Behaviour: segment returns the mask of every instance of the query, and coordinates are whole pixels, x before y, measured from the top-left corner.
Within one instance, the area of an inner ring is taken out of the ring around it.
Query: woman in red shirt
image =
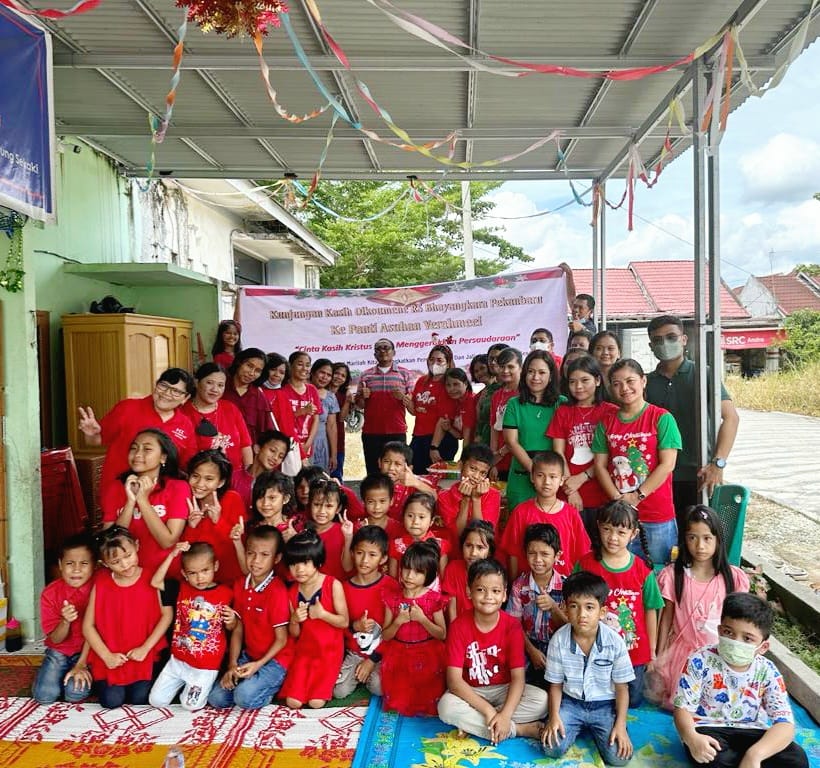
[[[295,351],[289,356],[290,377],[282,387],[282,396],[289,401],[294,418],[295,439],[299,442],[302,458],[309,458],[312,454],[313,444],[320,425],[318,416],[321,412],[322,406],[316,387],[310,383],[311,361],[310,355],[302,351]]]
[[[427,359],[428,374],[417,379],[412,395],[404,397],[406,409],[416,417],[413,435],[410,445],[413,452],[413,472],[418,475],[425,474],[430,463],[430,456],[436,424],[443,415],[449,414],[451,408],[444,383],[444,377],[447,370],[453,367],[453,357],[451,349],[446,345],[436,345],[431,350]],[[444,445],[438,446],[441,455],[452,459],[457,449],[457,441],[449,435],[444,437]]]
[[[193,398],[182,407],[183,412],[187,415],[193,425],[198,450],[216,449],[222,451],[236,470],[247,467],[253,462],[252,441],[248,429],[241,412],[234,404],[223,399],[228,376],[216,362],[202,364],[195,374],[196,392]]]
[[[520,379],[522,371],[522,354],[519,350],[509,347],[500,352],[497,359],[498,379],[502,386],[494,392],[491,398],[490,414],[490,445],[494,455],[494,467],[500,479],[506,480],[509,471],[512,458],[509,447],[504,441],[503,430],[504,415],[507,403],[511,398],[518,395]]]
[[[240,352],[229,369],[224,396],[225,400],[232,403],[239,409],[243,416],[252,440],[255,441],[262,432],[269,430],[272,426],[268,404],[258,385],[266,377],[266,354],[259,348],[248,348]]]

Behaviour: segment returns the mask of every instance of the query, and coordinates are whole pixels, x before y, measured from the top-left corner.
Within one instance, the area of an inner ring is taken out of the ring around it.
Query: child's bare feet
[[[522,724],[516,723],[516,735],[520,737],[535,739],[539,739],[544,725],[538,721],[534,721],[534,722]]]

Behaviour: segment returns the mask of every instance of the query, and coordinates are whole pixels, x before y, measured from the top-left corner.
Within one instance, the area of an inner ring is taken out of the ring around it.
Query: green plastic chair
[[[750,497],[750,492],[748,488],[738,485],[724,485],[715,487],[709,504],[716,512],[723,526],[729,564],[740,566],[747,505]]]

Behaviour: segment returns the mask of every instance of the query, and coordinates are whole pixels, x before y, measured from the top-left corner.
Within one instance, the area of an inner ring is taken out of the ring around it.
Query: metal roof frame
[[[293,0],[289,17],[314,69],[352,117],[394,140],[356,91],[354,76],[368,82],[376,97],[417,142],[435,140],[457,130],[456,161],[480,162],[521,149],[557,128],[567,170],[551,144],[508,164],[491,167],[458,168],[377,143],[339,121],[323,172],[323,178],[403,180],[409,173],[423,179],[606,179],[625,175],[624,160],[633,141],[640,145],[647,167],[659,153],[667,131],[658,127],[671,97],[690,91],[694,67],[681,66],[636,84],[535,75],[512,80],[477,71],[470,62],[487,63],[479,54],[456,58],[403,32],[365,0],[322,4],[323,20],[351,59],[351,74],[330,51],[307,10],[306,0]],[[403,0],[402,6],[443,26],[475,48],[534,63],[553,63],[599,72],[665,64],[677,60],[732,22],[744,30],[743,44],[756,84],[763,85],[785,55],[785,48],[810,7],[810,0],[577,0],[547,4],[523,0],[503,12],[487,0]],[[171,0],[108,0],[89,14],[44,22],[55,36],[54,56],[57,132],[81,137],[115,159],[128,175],[145,176],[150,151],[146,115],[162,116],[180,11]],[[156,147],[155,169],[164,176],[184,178],[278,178],[289,172],[308,179],[315,170],[330,126],[330,113],[298,126],[277,117],[257,76],[259,62],[251,42],[204,34],[190,27],[175,110],[164,144]],[[283,103],[295,113],[307,112],[322,101],[283,33],[271,28],[264,55]],[[677,153],[693,140],[676,128],[671,137]],[[744,88],[733,87],[732,108],[747,98]],[[820,6],[810,28],[809,41],[820,33]]]

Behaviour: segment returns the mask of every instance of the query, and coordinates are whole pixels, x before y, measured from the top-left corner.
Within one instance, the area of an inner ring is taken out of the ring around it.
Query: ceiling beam
[[[633,45],[647,24],[653,12],[661,0],[645,0],[626,35],[619,50],[619,57],[627,57]],[[588,105],[583,116],[579,122],[579,126],[585,126],[589,124],[609,92],[613,84],[612,80],[604,80],[600,84]],[[578,145],[578,139],[571,139],[563,150],[565,163]],[[562,161],[557,160],[556,169]]]
[[[691,87],[695,67],[690,66],[675,85],[655,107],[635,133],[631,141],[626,143],[616,154],[596,180],[604,182],[615,174],[627,158],[633,143],[639,145],[663,118],[673,98],[683,96]],[[721,29],[735,24],[741,31],[766,4],[767,0],[743,0]],[[708,59],[712,52],[707,52],[704,56]]]
[[[52,66],[56,69],[95,69],[100,68],[169,70],[172,50],[165,53],[152,53],[136,50],[114,53],[76,53],[54,52]],[[357,72],[375,71],[418,72],[451,72],[474,71],[473,67],[457,57],[440,56],[410,57],[396,55],[375,57],[351,57],[351,69]],[[572,56],[555,59],[529,56],[528,61],[535,64],[554,64],[592,71],[602,72],[664,65],[683,57],[689,53],[671,53],[667,56]],[[257,55],[214,52],[206,54],[186,53],[179,66],[183,70],[206,70],[259,71],[259,61]],[[266,56],[266,62],[272,71],[285,71],[304,72],[304,67],[296,56]],[[343,66],[333,55],[311,56],[310,61],[315,70],[334,72],[346,71]],[[748,59],[753,69],[775,70],[774,56],[756,56]],[[482,64],[487,64],[487,59],[479,57],[466,57]]]
[[[347,113],[354,122],[361,122],[359,113],[353,96],[351,84],[348,82],[349,74],[345,68],[331,53],[330,49],[307,7],[306,0],[299,0],[300,6],[312,31],[318,45],[324,51],[325,57],[330,56],[339,65],[338,69],[328,69],[336,85]],[[380,162],[370,139],[364,139],[360,133],[359,138],[374,170],[379,170]],[[321,58],[310,56],[312,67],[316,58]]]
[[[324,141],[328,130],[307,126],[292,127],[279,124],[263,126],[233,125],[198,123],[173,123],[169,131],[169,138],[184,136],[192,139],[223,138],[265,139],[273,141],[303,140]],[[80,124],[60,123],[57,127],[57,133],[63,135],[93,136],[119,138],[144,138],[149,130],[144,122],[123,122],[111,124]],[[458,141],[535,141],[545,136],[545,127],[541,125],[525,127],[517,126],[490,128],[463,128],[458,131]],[[635,133],[632,126],[559,126],[554,129],[560,131],[563,136],[571,138],[602,139],[629,138]],[[406,130],[419,142],[438,140],[447,135],[449,128],[436,129],[427,124],[422,126],[405,126]],[[334,132],[334,141],[361,141],[363,135],[351,127],[338,127]],[[647,137],[662,139],[667,135],[665,129],[648,132]],[[671,136],[676,137],[684,135],[676,125]]]

